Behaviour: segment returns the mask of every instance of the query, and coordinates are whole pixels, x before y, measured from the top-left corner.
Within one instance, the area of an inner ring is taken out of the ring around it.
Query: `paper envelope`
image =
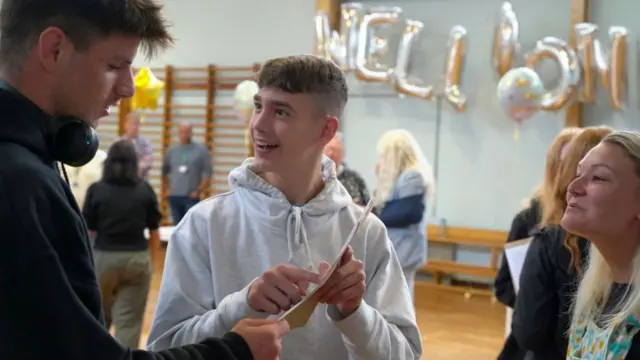
[[[362,222],[372,210],[374,201],[372,197],[364,211],[358,219],[354,227],[350,233],[337,258],[327,272],[322,281],[311,293],[290,309],[281,316],[277,321],[285,320],[289,323],[290,329],[304,327],[307,323],[319,302],[316,293],[326,282],[338,267],[341,259]]]

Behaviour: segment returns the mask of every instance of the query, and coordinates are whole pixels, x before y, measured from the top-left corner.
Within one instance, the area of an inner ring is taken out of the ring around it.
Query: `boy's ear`
[[[322,139],[323,145],[325,145],[331,141],[334,138],[338,131],[339,125],[339,121],[336,116],[330,115],[325,116],[325,120],[321,137]]]

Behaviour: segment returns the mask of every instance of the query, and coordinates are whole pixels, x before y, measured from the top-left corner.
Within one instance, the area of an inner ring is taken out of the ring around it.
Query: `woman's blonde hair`
[[[627,319],[629,315],[639,316],[640,312],[640,249],[636,249],[636,253],[633,260],[631,278],[629,282],[630,286],[626,294],[615,307],[615,314],[601,318],[605,306],[614,282],[611,270],[604,258],[593,243],[590,247],[589,261],[575,297],[573,307],[573,321],[584,322],[603,320],[602,325],[606,330],[610,330]],[[619,146],[634,163],[636,175],[640,178],[640,133],[636,132],[619,131],[609,134],[602,142]]]
[[[430,203],[435,192],[435,181],[433,171],[431,166],[426,159],[414,137],[407,130],[401,129],[396,129],[389,131],[382,135],[378,142],[377,148],[379,169],[378,167],[378,184],[376,189],[375,202],[376,207],[382,205],[388,198],[398,177],[406,170],[410,169],[414,169],[418,171],[423,175],[427,189],[426,198]]]
[[[569,185],[575,177],[578,165],[582,158],[593,148],[597,145],[608,135],[614,131],[610,128],[605,126],[586,128],[572,140],[567,145],[567,151],[559,166],[557,173],[551,187],[551,191],[544,195],[542,203],[543,212],[541,226],[547,226],[559,224],[566,207],[566,201],[567,189]],[[582,270],[581,264],[582,260],[580,250],[577,243],[579,238],[572,233],[567,232],[564,240],[564,244],[571,254],[571,262],[570,267],[580,273]]]

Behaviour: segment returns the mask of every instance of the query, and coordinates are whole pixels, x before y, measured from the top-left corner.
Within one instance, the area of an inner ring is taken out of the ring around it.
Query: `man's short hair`
[[[142,41],[141,46],[148,57],[152,57],[159,51],[166,49],[174,42],[168,31],[168,24],[161,12],[162,6],[151,0],[3,0],[0,9],[0,62],[6,65],[19,65],[32,47],[37,41],[42,31],[49,27],[58,27],[69,37],[78,51],[88,49],[96,39],[114,34],[139,37]]]
[[[299,55],[276,58],[269,60],[263,64],[258,74],[257,83],[260,88],[269,87],[275,88],[291,94],[310,94],[318,96],[325,115],[341,116],[348,100],[348,88],[344,72],[331,60],[311,55]]]

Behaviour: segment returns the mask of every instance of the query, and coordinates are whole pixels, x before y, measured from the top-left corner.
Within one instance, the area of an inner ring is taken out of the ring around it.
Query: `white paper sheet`
[[[360,216],[339,253],[337,258],[332,265],[319,285],[309,294],[297,304],[290,309],[281,316],[277,321],[287,320],[291,329],[305,326],[319,302],[316,295],[317,291],[324,285],[334,271],[338,268],[341,259],[362,222],[372,210],[374,201],[373,197],[367,205],[364,212]]]
[[[507,261],[516,293],[519,291],[520,286],[519,282],[525,259],[533,237],[529,237],[521,240],[519,240],[505,244],[505,248],[504,255]]]

